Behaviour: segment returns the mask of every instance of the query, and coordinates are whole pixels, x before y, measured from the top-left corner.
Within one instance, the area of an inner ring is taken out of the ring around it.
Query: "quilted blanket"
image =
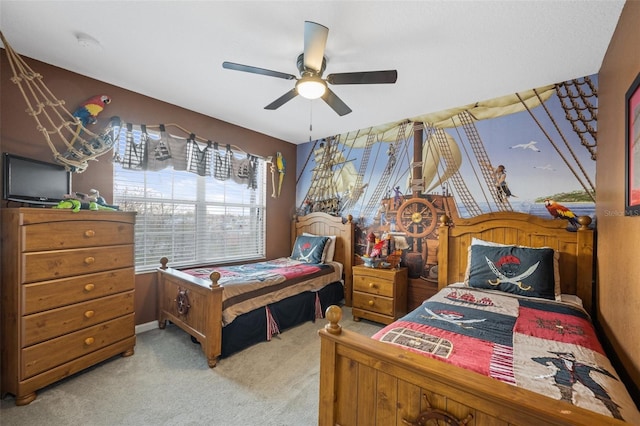
[[[513,385],[521,387],[635,424],[640,424],[640,414],[603,350],[587,313],[575,305],[542,299],[521,297],[495,291],[452,286],[443,289],[412,312],[377,332],[373,338],[462,367]]]
[[[332,262],[325,264],[310,264],[288,258],[280,258],[272,260],[247,264],[219,267],[205,267],[183,270],[187,274],[201,278],[208,279],[212,271],[220,272],[221,278],[217,281],[223,288],[223,325],[229,324],[239,315],[306,291],[316,291],[331,283],[341,280],[342,270],[342,265],[336,262]]]

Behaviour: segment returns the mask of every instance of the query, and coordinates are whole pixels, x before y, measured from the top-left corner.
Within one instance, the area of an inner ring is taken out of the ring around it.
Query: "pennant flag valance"
[[[176,125],[172,124],[189,135],[186,139],[168,133],[164,124],[153,126],[158,128],[158,132],[149,130],[150,125],[135,125],[128,123],[119,129],[121,142],[124,131],[124,142],[117,144],[114,150],[114,162],[120,163],[124,169],[158,171],[170,166],[175,170],[186,171],[203,176],[211,176],[218,180],[223,181],[230,179],[239,184],[244,184],[253,189],[257,188],[257,175],[256,170],[260,157],[245,152],[236,147],[229,144],[221,145],[216,142],[200,138]]]

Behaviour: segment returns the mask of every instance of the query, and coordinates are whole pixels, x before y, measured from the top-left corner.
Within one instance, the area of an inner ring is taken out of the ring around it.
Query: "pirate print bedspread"
[[[214,271],[220,272],[221,278],[217,281],[223,288],[223,325],[228,325],[239,315],[298,294],[308,291],[317,291],[329,284],[341,280],[342,272],[342,265],[337,262],[311,264],[289,258],[278,258],[278,259],[255,263],[220,267],[205,267],[183,270],[182,272],[200,278],[208,279],[210,274]]]
[[[523,297],[492,290],[484,290],[453,285],[443,289],[416,309],[378,332],[373,338],[468,369],[495,379],[635,424],[640,424],[640,414],[605,354],[597,338],[588,314],[576,305],[537,298]]]

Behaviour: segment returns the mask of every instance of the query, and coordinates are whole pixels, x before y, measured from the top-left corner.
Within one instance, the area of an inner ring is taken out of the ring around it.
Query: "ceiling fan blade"
[[[320,72],[322,66],[328,33],[328,28],[322,25],[309,21],[305,21],[304,28],[304,67],[315,71]]]
[[[279,98],[274,101],[270,104],[266,106],[265,107],[264,109],[270,110],[274,110],[285,104],[287,102],[294,98],[296,95],[297,97],[297,92],[295,88],[287,92]]]
[[[293,75],[257,67],[239,64],[225,61],[223,64],[223,68],[233,70],[240,71],[257,74],[291,80],[297,78]]]
[[[338,115],[343,116],[353,111],[333,92],[328,88],[327,88],[322,98]]]
[[[333,85],[356,84],[382,84],[395,83],[397,79],[397,70],[386,70],[384,71],[354,72],[331,74],[327,76],[326,81]]]

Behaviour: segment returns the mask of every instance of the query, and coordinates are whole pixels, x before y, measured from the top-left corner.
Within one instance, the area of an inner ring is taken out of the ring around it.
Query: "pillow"
[[[554,288],[555,300],[560,301],[561,299],[561,286],[559,266],[559,253],[554,250],[553,264],[554,272]],[[497,247],[508,247],[511,245],[502,244],[494,242],[482,240],[474,237],[472,240],[471,245],[483,245]],[[516,245],[516,247],[527,248],[535,250],[538,249],[551,249],[548,247],[536,247],[520,246]],[[467,269],[465,276],[465,283],[468,282],[469,272],[469,266]],[[469,254],[467,266],[470,264],[470,251],[471,247],[469,247]]]
[[[554,260],[554,250],[550,248],[534,248],[514,246],[493,246],[478,244],[470,246],[470,260],[468,266],[469,275],[467,285],[476,288],[494,289],[523,296],[536,297],[555,300]]]
[[[327,236],[329,239],[326,244],[323,252],[322,261],[324,263],[333,261],[334,256],[335,252],[336,236],[334,235],[332,236]],[[302,236],[317,236],[317,235],[309,233],[303,233]]]
[[[297,237],[294,245],[291,257],[292,259],[302,261],[306,263],[322,263],[322,257],[325,245],[329,239],[328,237],[312,236],[306,236],[302,235]]]

